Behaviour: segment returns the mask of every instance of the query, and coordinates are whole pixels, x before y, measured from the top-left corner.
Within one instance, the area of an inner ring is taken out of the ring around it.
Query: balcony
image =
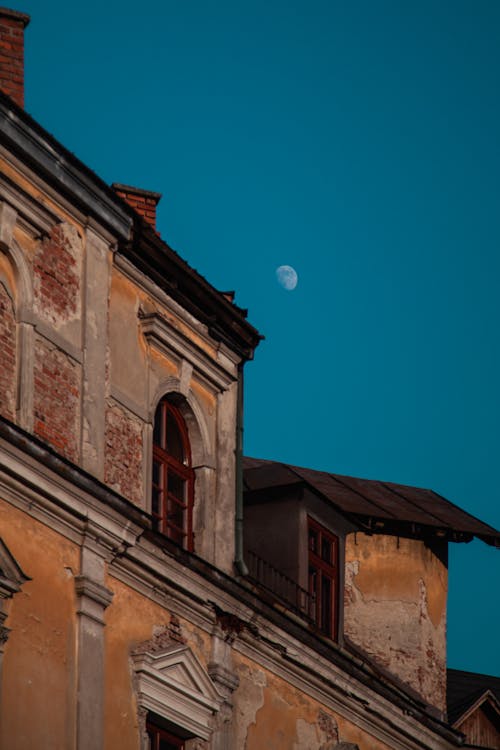
[[[260,557],[254,551],[246,550],[245,557],[249,571],[248,578],[257,586],[275,599],[277,603],[304,619],[311,625],[315,625],[315,614],[316,608],[315,597],[289,577],[270,563]]]

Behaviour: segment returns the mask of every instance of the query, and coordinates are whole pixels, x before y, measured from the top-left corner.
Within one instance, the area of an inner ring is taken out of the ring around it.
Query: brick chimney
[[[24,30],[31,20],[29,15],[2,7],[0,7],[0,89],[14,100],[19,106],[24,107]]]
[[[156,230],[156,208],[162,196],[160,193],[145,190],[113,182],[112,187],[120,197],[121,197]]]

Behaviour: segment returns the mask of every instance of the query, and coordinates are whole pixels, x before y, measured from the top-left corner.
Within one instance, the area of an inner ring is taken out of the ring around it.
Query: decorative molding
[[[113,597],[113,593],[105,587],[97,583],[86,576],[75,576],[75,590],[78,597],[86,597],[106,609],[111,603]]]
[[[49,234],[54,225],[60,222],[60,217],[39,201],[34,199],[27,193],[14,183],[5,175],[0,175],[0,198],[5,202],[3,205],[9,208],[16,216],[17,223],[22,230],[26,232],[31,238],[36,239]],[[11,243],[7,241],[7,246]]]
[[[104,625],[104,611],[111,603],[114,593],[104,586],[84,575],[75,576],[75,590],[78,600],[77,614],[85,616],[93,620],[101,625]]]
[[[0,624],[0,650],[4,647],[8,640],[11,630],[11,629],[2,624]]]
[[[119,405],[144,422],[148,422],[148,414],[147,409],[137,403],[134,399],[130,397],[115,384],[111,383],[110,388],[110,398],[114,400]]]
[[[209,346],[216,349],[220,356],[221,364],[227,370],[236,372],[236,367],[241,361],[241,357],[222,342],[216,341],[210,336],[206,325],[202,323],[173,299],[169,295],[125,257],[117,253],[114,257],[115,265],[126,277],[148,293],[155,303],[172,313],[187,325],[196,337],[200,339]]]
[[[159,652],[137,649],[131,656],[136,679],[139,706],[150,710],[188,732],[204,740],[210,739],[213,729],[213,719],[222,706],[223,699],[216,689],[204,667],[188,646],[175,642]]]
[[[239,677],[231,670],[217,663],[211,662],[208,665],[208,673],[214,683],[230,693],[234,692],[239,685]]]
[[[14,228],[17,220],[17,213],[14,208],[4,201],[0,200],[0,248],[10,248],[12,241]],[[1,194],[1,182],[0,184],[0,196]]]
[[[89,489],[80,488],[68,479],[74,470],[64,462],[60,462],[66,472],[66,479],[48,468],[44,462],[44,451],[40,450],[40,461],[28,455],[5,440],[0,439],[0,482],[2,499],[8,502],[76,544],[86,544],[108,560],[123,554],[124,550],[135,545],[137,539],[145,528],[129,518],[124,524],[124,517],[115,507],[91,493],[92,479],[88,477]],[[96,482],[96,489],[102,489],[102,485]]]
[[[140,326],[143,334],[150,345],[160,352],[171,358],[178,359],[190,364],[193,369],[193,376],[206,384],[212,391],[219,392],[226,390],[230,385],[236,381],[236,374],[225,369],[212,357],[183,333],[176,328],[159,312],[149,312],[139,311]]]
[[[188,395],[190,387],[190,383],[193,373],[193,366],[185,360],[182,360],[181,364],[181,368],[179,386],[179,390],[185,397]]]
[[[0,690],[1,688],[1,671],[3,650],[11,631],[5,624],[7,618],[6,601],[10,599],[20,591],[21,585],[32,579],[25,574],[1,537],[0,540]]]
[[[83,353],[81,344],[75,345],[64,336],[59,333],[53,326],[49,325],[42,320],[34,313],[33,319],[35,330],[37,335],[43,338],[72,359],[77,363],[81,365],[83,362]]]
[[[19,592],[22,585],[32,579],[24,573],[21,568],[1,538],[0,539],[0,600],[10,598],[15,594]]]
[[[84,167],[66,150],[46,133],[32,125],[13,111],[7,103],[0,102],[0,133],[4,141],[17,143],[17,152],[23,161],[13,157],[7,147],[1,149],[8,159],[24,174],[29,175],[31,182],[41,186],[45,192],[62,202],[61,191],[69,198],[67,205],[76,204],[122,238],[127,240],[130,235],[132,220],[120,201],[91,171]],[[48,173],[59,189],[56,193],[39,175]],[[26,168],[26,161],[32,165],[31,169]]]

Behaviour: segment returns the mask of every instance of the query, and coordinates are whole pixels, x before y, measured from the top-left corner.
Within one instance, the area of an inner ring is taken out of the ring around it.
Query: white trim
[[[183,644],[175,643],[158,652],[150,651],[134,653],[132,658],[138,691],[138,703],[140,707],[150,710],[181,728],[205,740],[210,739],[213,729],[213,718],[221,708],[224,699],[218,692],[205,669],[189,647]]]

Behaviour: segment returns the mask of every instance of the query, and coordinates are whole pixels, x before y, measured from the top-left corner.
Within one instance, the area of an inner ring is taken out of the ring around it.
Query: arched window
[[[155,414],[153,441],[152,511],[154,528],[189,550],[193,550],[192,514],[194,495],[194,472],[192,467],[190,446],[187,426],[178,406],[166,397],[160,401]]]

